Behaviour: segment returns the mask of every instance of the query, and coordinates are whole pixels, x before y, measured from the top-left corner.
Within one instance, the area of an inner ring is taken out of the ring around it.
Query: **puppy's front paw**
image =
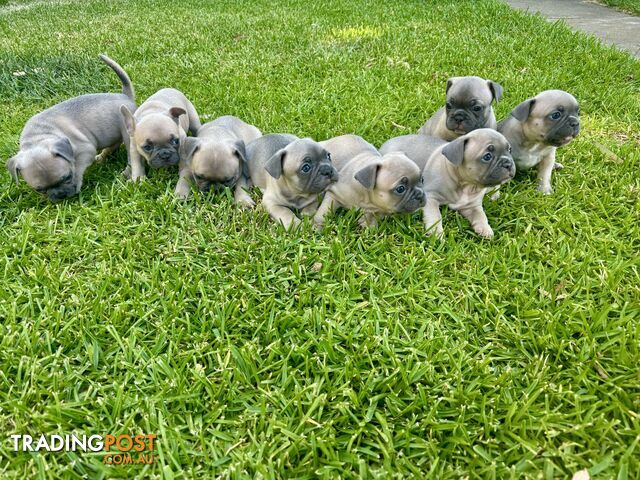
[[[129,177],[130,181],[134,182],[143,182],[147,179],[146,175],[139,175],[141,176],[133,177],[134,176]]]
[[[491,227],[487,224],[488,225],[479,225],[475,227],[474,228],[475,232],[480,236],[485,239],[489,239],[493,238],[494,234],[494,233]]]
[[[301,224],[301,220],[294,216],[291,220],[287,221],[286,220],[282,220],[282,224],[284,227],[286,231],[290,231],[294,230]]]
[[[492,201],[496,201],[500,198],[501,194],[500,190],[498,189],[490,196],[490,200]]]
[[[556,170],[561,170],[565,167],[563,165],[555,161],[553,169]]]
[[[426,236],[435,236],[439,239],[442,240],[444,237],[444,232],[443,227],[439,224],[437,225],[425,225],[425,232]]]
[[[254,200],[247,194],[243,195],[236,196],[235,203],[242,208],[249,209],[253,208],[256,204]]]
[[[128,166],[122,171],[122,175],[127,179],[130,179],[131,177],[131,168],[132,167]]]
[[[374,214],[367,213],[363,213],[358,220],[358,222],[359,226],[363,228],[371,228],[377,226],[377,219]]]
[[[549,185],[539,185],[537,189],[538,192],[540,192],[545,195],[551,195],[553,192],[553,190],[551,186]]]

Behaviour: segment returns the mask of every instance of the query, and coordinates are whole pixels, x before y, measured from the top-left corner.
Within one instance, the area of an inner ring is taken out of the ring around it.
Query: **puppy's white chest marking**
[[[537,165],[545,155],[549,154],[552,147],[538,144],[527,149],[523,149],[515,153],[514,158],[517,169],[528,169]]]
[[[481,204],[484,195],[487,189],[474,186],[465,186],[457,192],[458,194],[454,200],[448,203],[449,208],[453,210],[458,210]]]

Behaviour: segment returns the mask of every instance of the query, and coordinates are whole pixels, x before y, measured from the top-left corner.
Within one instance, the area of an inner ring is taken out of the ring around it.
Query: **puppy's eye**
[[[303,173],[309,173],[311,170],[311,165],[307,163],[305,163],[300,167],[300,171]]]
[[[551,119],[553,120],[557,120],[562,116],[561,112],[557,111],[554,111],[550,116]]]
[[[149,153],[153,150],[153,146],[150,144],[145,144],[142,148],[145,152]]]
[[[482,111],[483,107],[479,105],[477,105],[473,107],[473,111],[478,112]]]
[[[493,157],[494,156],[490,153],[486,153],[482,158],[482,161],[485,162],[490,162]]]
[[[452,106],[450,102],[446,102],[445,107],[448,111],[449,110],[453,107]]]
[[[406,191],[406,187],[403,185],[399,185],[393,190],[398,194],[404,194]]]
[[[178,146],[180,142],[178,138],[173,138],[170,140],[170,144],[173,146]]]
[[[63,183],[67,182],[72,179],[73,174],[71,173],[70,173],[64,177],[60,180],[62,184]]]

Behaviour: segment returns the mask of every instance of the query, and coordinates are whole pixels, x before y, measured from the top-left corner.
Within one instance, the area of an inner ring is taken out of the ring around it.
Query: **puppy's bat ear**
[[[365,167],[361,169],[355,173],[354,178],[360,183],[368,190],[374,189],[376,183],[377,175],[379,170],[380,164],[375,163]]]
[[[61,157],[65,159],[70,163],[73,163],[74,153],[69,139],[66,137],[59,140],[52,146],[51,151],[53,155]]]
[[[249,173],[248,162],[247,162],[245,145],[242,140],[238,140],[234,145],[235,149],[235,154],[238,158],[240,162],[241,173],[245,178],[249,178],[250,174]]]
[[[181,156],[190,161],[194,154],[200,149],[201,141],[195,137],[185,137],[182,142],[182,152]]]
[[[9,158],[6,164],[6,167],[10,174],[12,179],[16,184],[19,183],[19,171],[20,173],[19,160],[18,155]]]
[[[490,90],[492,92],[493,98],[496,102],[496,103],[500,101],[502,99],[503,93],[503,87],[498,83],[488,79],[487,83]]]
[[[121,105],[120,110],[127,131],[131,137],[134,136],[136,127],[136,122],[134,117],[130,110],[125,105]]]
[[[462,164],[464,159],[464,151],[467,139],[463,137],[460,137],[449,143],[443,148],[442,153],[451,163],[457,166]]]
[[[180,117],[187,114],[186,110],[180,107],[174,107],[170,108],[169,112],[171,116],[178,125],[180,126]],[[188,121],[184,123],[188,124]]]
[[[282,175],[283,165],[284,160],[286,153],[286,149],[279,149],[265,164],[265,169],[273,178],[278,179]]]
[[[452,77],[448,79],[446,85],[446,89],[445,93],[449,93],[448,92],[453,85],[460,77]]]
[[[511,113],[512,116],[519,121],[522,122],[526,121],[530,117],[531,110],[536,101],[535,99],[530,99],[521,103],[514,108]]]

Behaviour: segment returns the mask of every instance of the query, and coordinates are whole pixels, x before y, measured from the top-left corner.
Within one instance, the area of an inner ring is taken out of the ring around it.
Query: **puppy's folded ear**
[[[186,110],[180,107],[174,107],[170,108],[169,112],[171,116],[178,125],[180,125],[180,117],[187,114]],[[184,123],[188,124],[188,121]]]
[[[503,93],[503,87],[498,83],[488,79],[487,83],[490,90],[496,103],[500,101],[502,99]]]
[[[73,163],[74,154],[73,151],[72,146],[68,138],[65,137],[55,142],[51,149],[51,152],[53,155],[61,157],[65,159],[70,163]]]
[[[16,184],[19,183],[19,174],[20,170],[19,161],[19,156],[17,155],[8,159],[6,167],[10,174],[12,179]]]
[[[125,125],[127,131],[131,137],[135,135],[136,123],[132,113],[125,105],[121,105],[120,109]]]
[[[265,164],[265,169],[270,175],[276,179],[279,179],[282,174],[284,160],[286,153],[286,149],[279,149]]]
[[[449,143],[443,148],[442,153],[451,163],[457,166],[462,164],[464,159],[464,151],[467,139],[463,137],[460,137]]]
[[[240,161],[241,173],[245,178],[249,178],[250,174],[249,175],[248,161],[247,163],[245,144],[241,139],[234,143],[235,149],[235,153],[239,160]]]
[[[185,137],[182,142],[181,155],[185,160],[190,160],[193,156],[199,149],[202,141],[195,137]]]
[[[380,167],[380,163],[373,163],[361,169],[355,173],[354,178],[360,183],[368,190],[374,189],[376,183],[377,175]]]
[[[523,102],[518,105],[512,110],[511,115],[519,121],[522,122],[526,121],[529,118],[531,110],[536,101],[535,99],[530,99]]]

